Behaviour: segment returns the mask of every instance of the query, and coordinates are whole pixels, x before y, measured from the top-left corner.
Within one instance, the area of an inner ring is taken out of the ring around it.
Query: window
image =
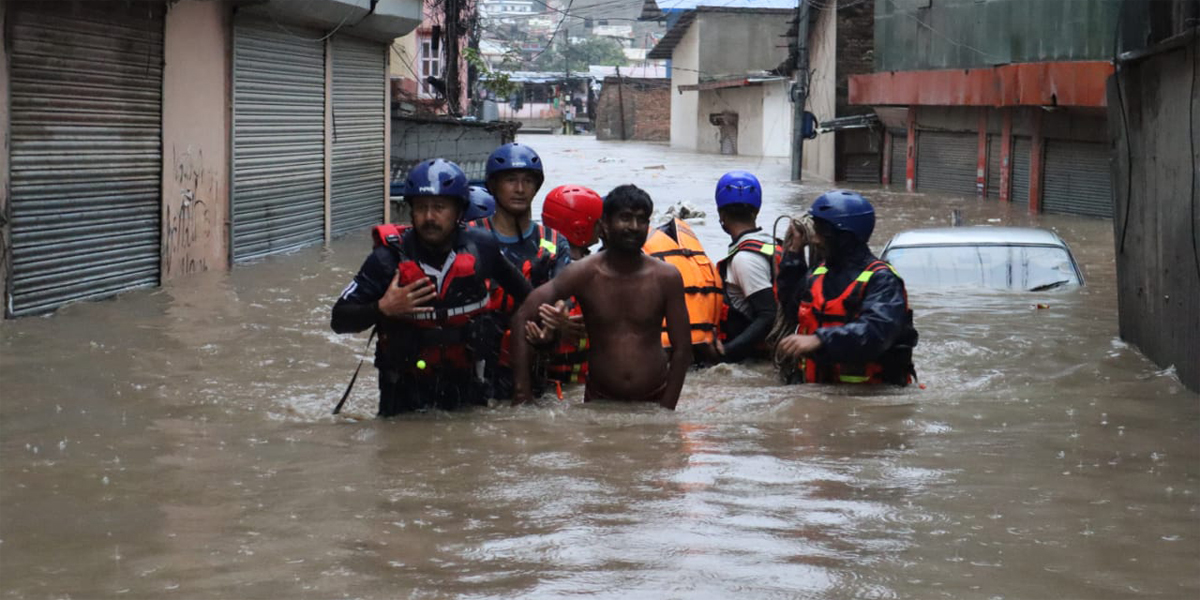
[[[420,55],[420,95],[426,97],[436,96],[436,92],[427,82],[427,77],[431,76],[441,78],[442,76],[442,65],[443,61],[440,46],[436,54],[433,50],[433,38],[424,36],[421,40]]]

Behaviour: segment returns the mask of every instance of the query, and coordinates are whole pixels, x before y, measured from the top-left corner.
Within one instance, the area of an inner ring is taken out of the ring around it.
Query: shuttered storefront
[[[850,154],[846,156],[846,181],[852,183],[878,184],[881,180],[881,161],[879,153],[870,153],[868,154]]]
[[[1056,140],[1047,140],[1044,168],[1044,187],[1042,207],[1045,212],[1067,213],[1112,218],[1113,201],[1109,153],[1107,144]]]
[[[917,147],[917,190],[923,192],[935,191],[955,194],[976,195],[976,176],[978,152],[978,134],[970,133],[920,132]]]
[[[235,20],[234,37],[232,240],[234,261],[242,261],[321,242],[324,238],[325,198],[324,150],[325,44],[321,33],[290,25],[285,28],[273,23],[240,16]]]
[[[990,134],[988,138],[987,153],[988,151],[986,181],[987,189],[987,197],[994,200],[1000,198],[1000,184],[1002,176],[1001,170],[1002,150],[1003,146],[1002,143],[1003,139],[1002,135],[996,134]]]
[[[370,227],[383,221],[384,211],[386,174],[385,170],[386,66],[387,45],[346,36],[337,36],[332,41],[333,130],[331,194],[331,231],[335,235],[351,232],[364,232]]]
[[[892,139],[891,154],[890,158],[889,173],[891,185],[897,185],[904,186],[906,182],[907,140],[907,135],[902,133],[892,133]]]
[[[95,2],[57,3],[13,2],[8,7],[10,58],[10,197],[12,245],[11,314],[15,316],[48,311],[70,301],[110,296],[135,287],[157,285],[160,277],[161,167],[161,108],[163,45],[163,5],[159,3]]]
[[[1032,141],[1030,137],[1013,137],[1014,141],[1011,158],[1012,162],[1012,177],[1010,199],[1013,203],[1029,206],[1030,171],[1031,165]]]

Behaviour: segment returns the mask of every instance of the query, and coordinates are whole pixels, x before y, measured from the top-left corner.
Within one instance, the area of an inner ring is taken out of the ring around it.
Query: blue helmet
[[[872,205],[861,195],[855,192],[846,190],[831,190],[817,198],[808,212],[815,219],[819,219],[828,223],[838,230],[853,233],[863,244],[868,242],[875,225],[875,213]]]
[[[492,216],[495,212],[496,208],[496,203],[494,197],[483,187],[473,185],[469,187],[469,205],[461,220],[467,222],[485,218]]]
[[[410,170],[405,180],[404,191],[405,200],[411,204],[413,198],[421,196],[447,196],[458,198],[463,210],[467,209],[469,202],[469,183],[464,171],[456,164],[441,158],[437,158],[420,162]]]
[[[746,171],[731,171],[722,176],[716,185],[715,198],[718,210],[727,206],[737,204],[744,204],[749,205],[757,209],[761,208],[762,200],[762,188],[757,178],[752,174]]]
[[[514,142],[502,145],[492,152],[486,163],[486,179],[490,180],[493,175],[502,172],[512,170],[527,170],[533,172],[538,181],[539,189],[544,181],[544,174],[542,162],[539,155],[528,146]]]

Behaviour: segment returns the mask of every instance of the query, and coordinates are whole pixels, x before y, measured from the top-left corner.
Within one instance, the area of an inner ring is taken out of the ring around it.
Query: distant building
[[[398,105],[404,112],[426,112],[440,114],[448,114],[450,107],[446,96],[447,58],[444,33],[433,28],[444,21],[444,3],[437,0],[424,0],[422,24],[409,34],[394,41],[391,70],[393,94]],[[460,115],[468,112],[468,66],[462,52],[467,48],[467,36],[463,34],[458,41],[459,50],[458,79],[458,105]]]
[[[672,146],[702,152],[786,157],[791,155],[792,106],[789,97],[791,82],[787,74],[777,70],[788,58],[785,38],[794,9],[699,7],[672,13],[668,32],[648,54],[649,59],[669,59],[671,85],[670,142]]]
[[[1113,46],[1120,3],[1107,0],[1074,0],[1066,3],[1037,0],[994,0],[987,2],[880,1],[874,7],[874,73],[849,77],[849,104],[873,107],[886,129],[879,160],[881,180],[914,190],[969,195],[1020,203],[1033,212],[1060,212],[1111,217],[1113,205],[1105,83],[1113,71]]]

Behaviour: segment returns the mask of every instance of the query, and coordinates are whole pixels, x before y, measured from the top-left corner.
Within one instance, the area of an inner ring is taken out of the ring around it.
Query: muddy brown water
[[[994,201],[914,195],[867,188],[880,213],[874,248],[902,229],[946,224],[955,207],[972,223],[1033,224],[1058,230],[1085,269],[1087,288],[1038,294],[910,291],[921,339],[915,358],[925,389],[883,390],[777,385],[769,366],[724,366],[690,374],[677,413],[646,406],[581,403],[579,390],[535,406],[375,420],[374,373],[361,379],[342,418],[328,414],[364,348],[366,336],[336,336],[328,330],[329,306],[369,250],[367,235],[130,293],[0,325],[0,597],[7,598],[984,598],[1192,598],[1200,596],[1200,398],[1118,339],[1112,225],[1104,220],[1027,213]],[[779,214],[798,212],[826,186],[787,184],[787,166],[778,161],[688,154],[657,145],[529,136],[546,159],[550,185],[572,181],[606,191],[618,183],[639,182],[663,205],[684,199],[707,211],[714,181],[725,170],[744,167],[760,173],[768,193],[763,225]],[[710,255],[721,255],[727,241],[713,217],[696,227]]]

